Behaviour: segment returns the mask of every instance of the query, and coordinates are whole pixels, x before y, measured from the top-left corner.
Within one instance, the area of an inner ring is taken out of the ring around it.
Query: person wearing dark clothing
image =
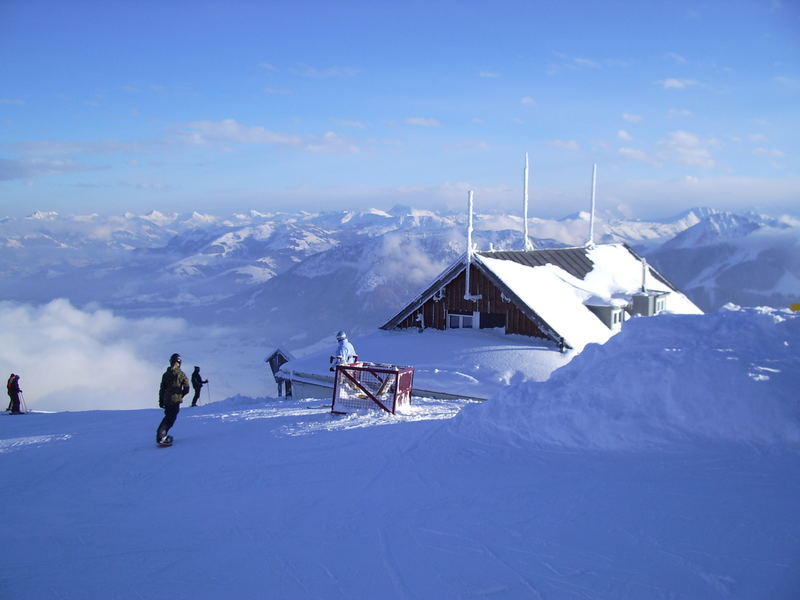
[[[191,405],[192,407],[197,406],[197,403],[200,396],[201,390],[203,385],[208,383],[208,380],[203,380],[200,374],[200,366],[195,366],[192,374],[191,379],[192,386],[194,390],[194,394]]]
[[[12,408],[11,388],[12,382],[15,376],[16,375],[12,372],[7,381],[7,392],[9,396],[9,402],[8,406],[6,410],[8,412],[10,412]]]
[[[17,414],[21,413],[20,408],[20,395],[22,391],[19,386],[19,375],[14,374],[12,373],[9,378],[7,384],[7,391],[10,401],[7,411],[9,411],[13,414]]]
[[[156,441],[160,444],[171,444],[172,438],[168,432],[177,419],[183,397],[189,393],[189,380],[181,369],[181,356],[174,353],[170,358],[170,366],[162,376],[159,393],[159,406],[164,409],[164,416],[157,430]]]

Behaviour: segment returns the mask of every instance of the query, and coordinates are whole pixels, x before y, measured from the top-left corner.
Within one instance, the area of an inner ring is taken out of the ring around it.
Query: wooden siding
[[[397,324],[397,328],[418,328],[420,324],[417,319],[418,314],[424,315],[424,326],[439,329],[446,329],[448,313],[471,313],[476,312],[505,314],[506,333],[545,338],[550,338],[544,332],[509,300],[504,300],[500,290],[480,271],[472,264],[470,274],[471,295],[482,295],[481,300],[464,300],[465,290],[465,272],[461,273],[444,287],[443,295],[440,300],[435,300],[437,293],[401,322]]]

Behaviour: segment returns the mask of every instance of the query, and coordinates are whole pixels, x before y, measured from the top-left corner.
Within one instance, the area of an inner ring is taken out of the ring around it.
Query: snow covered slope
[[[101,306],[124,318],[183,318],[190,329],[227,328],[242,344],[267,349],[281,345],[292,351],[307,347],[343,328],[353,333],[365,333],[379,326],[465,249],[465,215],[398,207],[392,210],[277,213],[261,211],[223,216],[197,214],[129,213],[120,216],[36,214],[27,219],[0,219],[0,298],[32,306],[33,311],[60,297],[81,308]],[[662,222],[646,222],[601,215],[595,224],[596,242],[627,242],[644,255],[703,310],[715,310],[724,303],[784,306],[800,297],[800,276],[797,222],[750,215],[733,216],[706,209],[695,209]],[[475,241],[479,249],[521,249],[522,222],[518,216],[482,213],[475,217]],[[539,247],[584,244],[588,233],[588,215],[580,214],[560,220],[530,219],[530,232]]]
[[[6,554],[0,577],[0,595],[21,600],[269,598],[553,598],[558,600],[795,599],[800,588],[800,452],[797,390],[800,383],[800,318],[786,313],[746,310],[707,315],[640,319],[604,346],[590,347],[545,383],[511,381],[503,395],[483,404],[420,403],[398,418],[380,415],[336,417],[317,404],[239,397],[179,413],[173,448],[159,449],[153,443],[160,410],[100,411],[0,417],[0,499],[5,510],[2,537]]]
[[[739,216],[728,213],[716,213],[705,218],[648,254],[650,260],[703,309],[716,310],[728,302],[749,306],[763,305],[777,307],[786,307],[800,300],[800,222],[792,218],[772,219],[756,215]]]
[[[224,217],[194,213],[190,215],[151,213],[144,215],[125,214],[120,216],[37,214],[25,219],[5,218],[0,223],[0,287],[6,300],[40,303],[62,296],[79,305],[96,301],[125,315],[144,314],[163,317],[165,309],[180,310],[190,319],[227,319],[233,311],[244,309],[243,319],[257,320],[264,310],[261,295],[274,296],[271,288],[289,287],[297,276],[316,281],[324,289],[334,284],[356,293],[368,327],[372,327],[464,251],[465,215],[458,213],[441,214],[398,206],[393,211],[266,213],[256,211]],[[747,226],[724,228],[727,243],[737,243],[760,226],[778,227],[780,221],[752,215],[736,216],[697,208],[664,222],[646,222],[599,215],[595,227],[597,243],[627,242],[646,254],[688,229],[692,229],[658,254],[667,276],[681,283],[691,280],[711,239],[699,231],[720,231],[706,226],[711,218],[723,223],[744,222]],[[513,215],[478,214],[475,223],[475,240],[479,249],[521,249],[522,219]],[[539,247],[583,245],[588,234],[588,214],[582,213],[559,220],[530,219],[530,232]],[[747,304],[727,285],[724,300]],[[768,261],[778,266],[792,256],[771,254]],[[758,258],[751,255],[729,257],[729,264]],[[700,260],[693,255],[694,248],[700,248]],[[351,329],[365,323],[345,323]]]

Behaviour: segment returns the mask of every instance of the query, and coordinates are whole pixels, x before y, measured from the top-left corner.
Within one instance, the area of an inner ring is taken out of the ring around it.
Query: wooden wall
[[[418,328],[417,314],[423,313],[425,327],[445,329],[448,312],[463,313],[470,313],[476,311],[487,313],[499,313],[505,315],[506,333],[548,338],[534,322],[530,319],[511,302],[503,299],[500,290],[481,272],[472,265],[470,273],[470,294],[483,296],[479,301],[464,300],[466,279],[464,271],[446,286],[441,300],[428,299],[420,308],[399,324],[398,328]]]

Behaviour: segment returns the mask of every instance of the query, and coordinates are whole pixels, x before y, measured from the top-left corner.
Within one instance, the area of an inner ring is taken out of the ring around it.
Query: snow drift
[[[507,437],[519,443],[529,442],[578,448],[629,449],[661,446],[690,438],[749,443],[800,443],[800,410],[794,394],[800,387],[800,317],[789,312],[770,309],[741,309],[732,306],[727,310],[711,315],[663,315],[656,318],[638,318],[626,323],[622,332],[603,345],[590,345],[569,364],[556,371],[547,382],[516,381],[495,400],[463,411],[453,425],[465,434],[491,440]]]

